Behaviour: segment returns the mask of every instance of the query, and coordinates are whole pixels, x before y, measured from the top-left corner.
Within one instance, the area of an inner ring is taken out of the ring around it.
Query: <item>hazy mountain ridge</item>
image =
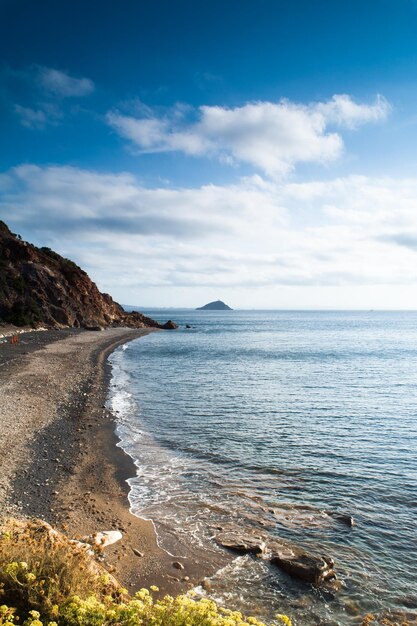
[[[162,327],[157,322],[137,312],[128,313],[107,294],[100,292],[96,285],[83,270],[70,260],[63,257],[46,247],[39,248],[22,240],[19,236],[11,232],[5,223],[0,220],[0,321],[17,325],[44,326],[55,328],[69,327],[126,326],[135,328],[148,327]]]

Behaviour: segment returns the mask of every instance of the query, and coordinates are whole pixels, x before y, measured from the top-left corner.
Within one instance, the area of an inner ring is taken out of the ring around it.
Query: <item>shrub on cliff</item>
[[[20,522],[12,520],[4,524],[0,537],[0,626],[255,626],[266,626],[255,618],[245,618],[241,613],[218,607],[213,601],[206,599],[195,599],[188,594],[155,600],[148,590],[142,589],[132,597],[95,560],[84,547],[70,540],[41,521]],[[285,616],[277,616],[278,623],[291,626],[290,620]],[[150,591],[159,591],[155,586]]]

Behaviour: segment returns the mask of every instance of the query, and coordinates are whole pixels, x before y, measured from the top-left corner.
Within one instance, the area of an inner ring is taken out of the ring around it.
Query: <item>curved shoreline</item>
[[[173,567],[173,557],[159,547],[153,521],[144,520],[131,513],[128,500],[129,486],[126,481],[135,475],[136,469],[133,459],[118,445],[120,441],[115,431],[116,418],[106,407],[111,371],[107,358],[117,347],[152,331],[117,328],[98,333],[86,331],[50,331],[20,335],[19,345],[1,344],[0,352],[0,390],[3,400],[0,407],[0,515],[39,517],[65,530],[69,537],[79,537],[99,531],[121,529],[124,539],[105,549],[105,563],[122,583],[133,591],[143,586],[158,584],[162,593],[180,593],[193,586],[213,570],[207,562],[184,560],[184,570],[179,571]]]

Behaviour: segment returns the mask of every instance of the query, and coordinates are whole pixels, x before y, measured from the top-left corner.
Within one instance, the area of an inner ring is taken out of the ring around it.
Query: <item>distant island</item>
[[[234,310],[223,302],[223,301],[218,300],[209,303],[201,307],[199,307],[195,310]]]

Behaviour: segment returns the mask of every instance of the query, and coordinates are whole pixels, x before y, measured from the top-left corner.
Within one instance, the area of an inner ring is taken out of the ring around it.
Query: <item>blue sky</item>
[[[0,216],[27,240],[52,247],[82,265],[103,289],[122,302],[150,306],[195,306],[219,297],[236,307],[309,308],[417,308],[417,3],[410,0],[312,0],[134,1],[42,1],[0,0]]]

